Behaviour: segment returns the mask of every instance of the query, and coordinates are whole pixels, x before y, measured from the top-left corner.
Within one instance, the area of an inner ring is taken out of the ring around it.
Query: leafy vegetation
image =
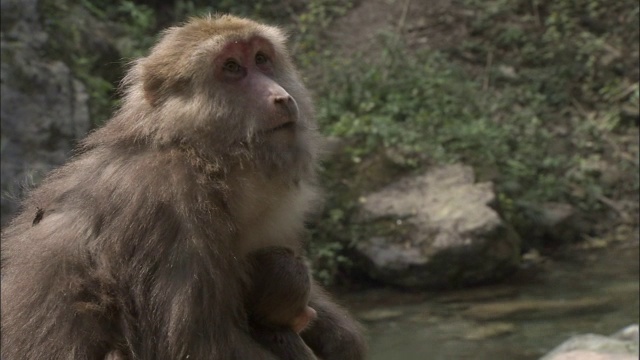
[[[45,0],[39,4],[45,20],[44,25],[51,38],[48,44],[48,57],[61,60],[70,67],[77,78],[85,85],[90,96],[89,105],[93,123],[97,125],[108,119],[117,103],[115,92],[117,84],[122,77],[124,66],[128,60],[141,55],[153,43],[153,37],[147,35],[155,28],[154,11],[146,5],[140,5],[130,0],[125,0],[117,2],[80,0],[78,4],[62,0]],[[113,25],[116,20],[118,25]]]
[[[573,204],[589,221],[602,217],[608,199],[638,193],[638,154],[616,148],[617,139],[638,130],[638,2],[621,1],[613,5],[603,0],[579,1],[468,1],[462,2],[475,16],[467,21],[471,36],[461,46],[443,51],[410,51],[393,37],[383,37],[381,55],[372,62],[364,55],[334,61],[332,69],[320,83],[318,114],[324,129],[345,142],[344,151],[326,164],[325,182],[330,190],[326,213],[319,225],[317,237],[329,244],[337,240],[347,245],[363,234],[353,230],[358,196],[402,174],[419,171],[435,163],[461,161],[473,165],[481,178],[495,181],[504,217],[522,234],[530,235],[536,226],[536,210],[540,204],[549,201]],[[525,247],[550,245],[532,236],[524,236]],[[621,175],[608,183],[605,178],[610,173]]]

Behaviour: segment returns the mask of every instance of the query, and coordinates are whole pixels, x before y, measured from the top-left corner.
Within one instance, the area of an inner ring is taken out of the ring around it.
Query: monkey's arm
[[[347,311],[332,301],[328,294],[317,284],[313,283],[311,290],[311,297],[309,306],[316,310],[317,314],[317,318],[308,329],[304,330],[301,335],[306,344],[321,358],[331,360],[362,360],[366,358],[367,354],[367,345],[362,331],[362,327],[351,317]]]

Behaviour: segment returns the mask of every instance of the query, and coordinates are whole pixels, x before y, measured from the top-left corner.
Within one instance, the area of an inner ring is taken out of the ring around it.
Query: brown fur
[[[313,118],[311,100],[286,52],[284,35],[279,29],[231,16],[196,18],[182,26],[168,29],[148,56],[135,62],[123,82],[124,95],[122,107],[106,125],[86,137],[72,161],[51,173],[23,202],[21,212],[2,233],[1,351],[3,359],[101,359],[105,358],[152,359],[278,359],[251,337],[243,298],[247,282],[246,253],[270,245],[286,246],[299,253],[304,218],[317,200],[315,168],[320,140]],[[218,79],[214,61],[227,44],[258,38],[264,39],[273,52],[271,80],[293,97],[297,108],[294,135],[285,141],[261,131],[262,119],[282,110],[278,105],[246,96]],[[312,283],[310,304],[318,313],[318,319],[301,336],[318,357],[325,359],[363,359],[366,347],[357,324]],[[297,337],[282,335],[290,349],[306,346]]]

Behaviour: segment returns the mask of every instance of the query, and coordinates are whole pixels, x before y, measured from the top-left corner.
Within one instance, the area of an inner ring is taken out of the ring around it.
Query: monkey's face
[[[174,138],[191,140],[216,151],[239,152],[256,159],[258,163],[285,168],[305,166],[315,154],[318,141],[310,97],[302,84],[285,48],[284,37],[279,29],[233,17],[195,19],[182,27],[169,29],[147,58],[140,61],[144,96],[146,101],[161,118],[157,125],[160,133],[169,134]]]
[[[278,83],[277,54],[269,42],[261,37],[255,36],[247,40],[231,40],[226,42],[219,54],[214,58],[214,76],[219,86],[218,92],[227,93],[227,100],[232,109],[241,109],[245,123],[248,141],[261,141],[283,148],[293,145],[300,127],[305,125],[301,123],[298,105],[295,98]]]

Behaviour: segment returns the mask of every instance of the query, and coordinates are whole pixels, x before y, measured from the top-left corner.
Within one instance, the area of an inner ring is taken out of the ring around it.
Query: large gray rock
[[[516,267],[520,258],[519,245],[520,241],[516,233],[502,221],[497,212],[489,206],[496,200],[491,183],[475,183],[472,167],[460,165],[452,165],[433,169],[423,175],[405,178],[363,198],[362,202],[363,218],[373,235],[355,246],[364,259],[364,267],[370,276],[390,284],[406,287],[448,287],[487,282],[505,275]]]
[[[70,153],[77,139],[87,133],[90,127],[90,120],[88,108],[88,96],[82,84],[74,78],[66,65],[58,61],[51,61],[41,57],[48,37],[40,24],[37,10],[38,0],[2,0],[1,58],[0,75],[2,92],[0,114],[2,131],[1,136],[1,220],[3,225],[16,210],[23,187],[36,183],[52,168],[63,163]]]
[[[608,337],[594,334],[587,334],[574,336],[560,345],[542,358],[539,360],[633,360],[638,359],[639,354],[638,325],[631,325]]]

